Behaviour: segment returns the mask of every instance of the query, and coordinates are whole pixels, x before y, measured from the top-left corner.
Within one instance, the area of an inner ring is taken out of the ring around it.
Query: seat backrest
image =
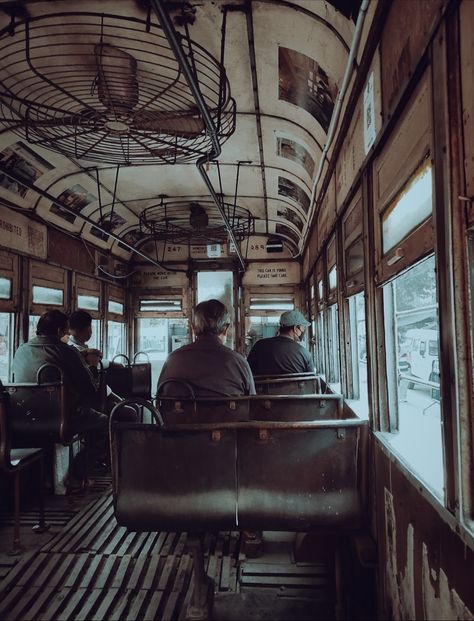
[[[9,395],[10,415],[10,424],[12,445],[16,447],[35,447],[53,443],[67,444],[71,442],[75,434],[80,427],[80,413],[77,409],[75,401],[68,392],[63,380],[63,375],[61,369],[55,365],[45,364],[37,372],[38,383],[17,383],[5,384],[5,388]],[[60,381],[50,382],[43,382],[42,378],[51,374],[53,371]]]
[[[118,523],[132,530],[182,530],[198,532],[210,529],[225,530],[235,528],[236,503],[235,431],[231,429],[220,432],[203,428],[169,431],[156,425],[119,423],[111,425],[111,449],[115,515]]]
[[[337,420],[343,418],[343,398],[339,395],[318,395],[260,395],[249,397],[250,413],[250,420],[267,421],[301,421],[324,420]]]
[[[325,427],[299,427],[297,422],[294,427],[266,427],[262,425],[256,428],[239,430],[237,441],[238,514],[240,527],[244,529],[295,530],[305,531],[316,528],[359,529],[364,518],[363,496],[359,484],[359,443],[360,425],[344,427],[335,422]]]
[[[147,399],[151,399],[151,380],[152,376],[151,369],[151,364],[149,360],[141,362],[134,362],[139,355],[144,355],[148,358],[146,352],[136,352],[133,364],[125,354],[119,354],[114,357],[112,362],[119,358],[125,359],[125,365],[114,364],[107,369],[107,383],[113,391],[122,398],[127,399],[135,397]]]
[[[0,470],[9,471],[13,468],[10,461],[10,449],[11,445],[8,415],[9,401],[8,395],[0,379]]]
[[[256,376],[254,379],[257,394],[281,394],[290,395],[313,394],[317,394],[321,392],[321,385],[319,376],[312,374],[290,374],[292,375],[270,376]]]
[[[265,528],[272,530],[303,530],[329,528],[358,529],[365,517],[365,440],[367,422],[356,418],[344,420],[284,422],[248,422],[193,424],[168,426],[114,422],[114,412],[111,418],[111,444],[114,503],[117,521],[131,530],[183,530],[197,532],[210,529]]]
[[[166,425],[172,425],[184,423],[192,424],[199,423],[213,423],[245,421],[249,420],[249,402],[247,397],[209,398],[184,399],[173,397],[161,397],[157,399],[157,406],[161,414]]]

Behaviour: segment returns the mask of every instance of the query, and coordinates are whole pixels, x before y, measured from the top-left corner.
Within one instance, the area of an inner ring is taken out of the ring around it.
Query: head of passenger
[[[68,317],[62,312],[56,309],[44,312],[39,319],[37,324],[36,331],[37,336],[48,336],[57,337],[61,339],[67,334],[68,328]]]
[[[222,302],[213,299],[199,303],[195,308],[193,320],[193,330],[196,338],[208,335],[214,335],[218,337],[223,344],[230,324],[230,318],[226,307]]]
[[[291,310],[283,313],[280,318],[280,324],[279,333],[281,336],[285,336],[291,338],[296,341],[303,341],[306,326],[310,325],[310,322],[306,320],[306,319],[300,311],[296,310]]]
[[[77,339],[81,343],[87,343],[90,339],[92,335],[92,317],[87,311],[79,310],[72,313],[69,318],[69,333]]]

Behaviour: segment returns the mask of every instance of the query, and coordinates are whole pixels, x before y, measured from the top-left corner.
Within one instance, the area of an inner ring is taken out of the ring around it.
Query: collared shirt
[[[12,366],[14,382],[37,382],[37,372],[43,364],[52,364],[58,366],[63,372],[65,384],[75,397],[76,403],[83,406],[93,406],[97,396],[97,386],[84,358],[75,348],[63,343],[57,336],[36,336],[20,346],[15,353]],[[54,381],[58,380],[57,373],[53,369],[45,371],[42,375],[42,381]]]
[[[73,335],[69,335],[68,344],[74,347],[80,351],[84,351],[88,349],[88,347],[85,343],[80,341]]]
[[[205,397],[238,396],[255,394],[255,386],[250,368],[245,358],[222,344],[218,337],[214,335],[201,335],[195,341],[176,350],[170,354],[164,365],[158,382],[158,386],[166,380],[173,379],[187,382],[193,389],[195,396]],[[163,396],[187,396],[188,392],[183,384],[181,388],[178,383],[173,383],[164,388]]]
[[[254,375],[268,375],[289,374],[310,372],[314,372],[314,364],[308,351],[300,344],[289,337],[280,335],[274,337],[262,339],[256,342],[249,354],[247,359]]]

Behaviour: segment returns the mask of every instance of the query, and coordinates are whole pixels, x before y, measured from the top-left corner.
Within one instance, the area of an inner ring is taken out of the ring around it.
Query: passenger
[[[89,367],[93,376],[99,378],[99,364],[101,364],[105,372],[113,367],[122,367],[112,362],[103,359],[101,351],[97,349],[88,347],[87,342],[92,338],[92,317],[87,311],[79,310],[71,314],[69,320],[69,335],[68,345],[74,347],[81,353]],[[103,406],[106,413],[109,414],[112,410],[122,399],[107,386],[106,393],[104,391],[105,402]],[[124,421],[124,420],[133,421],[137,419],[136,413],[131,408],[124,408],[119,414],[118,419]],[[97,397],[101,399],[102,395]]]
[[[52,364],[57,366],[62,370],[69,397],[69,403],[80,415],[77,431],[82,431],[103,428],[107,425],[107,417],[102,413],[93,409],[98,395],[98,386],[89,369],[84,357],[73,348],[60,341],[67,334],[68,324],[68,317],[59,310],[50,310],[41,315],[37,325],[36,336],[20,346],[15,353],[12,365],[13,377],[13,382],[37,382],[37,372],[43,364]],[[54,369],[46,369],[42,376],[42,381],[55,381],[59,379]]]
[[[304,373],[309,372],[314,372],[314,365],[309,353],[299,342],[303,337],[306,326],[310,325],[300,311],[296,310],[283,312],[280,318],[280,327],[278,336],[258,340],[252,348],[247,359],[254,376]]]
[[[72,313],[69,318],[69,335],[68,344],[76,348],[84,357],[88,365],[96,368],[102,360],[102,354],[100,350],[91,348],[86,344],[92,338],[92,317],[87,311],[79,310]]]
[[[194,391],[195,396],[203,397],[238,396],[255,394],[255,387],[251,371],[247,362],[242,355],[230,349],[223,344],[230,324],[229,314],[224,304],[217,300],[212,299],[200,303],[195,308],[193,320],[193,332],[197,340],[172,352],[167,359],[159,377],[158,386],[167,380],[171,379],[184,381],[190,384]],[[163,388],[162,396],[183,396],[183,391],[171,383]]]

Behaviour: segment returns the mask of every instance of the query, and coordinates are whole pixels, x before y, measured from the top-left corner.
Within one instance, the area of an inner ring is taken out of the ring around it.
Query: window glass
[[[212,271],[210,272],[198,272],[197,277],[197,303],[211,299],[216,299],[225,304],[230,315],[231,322],[225,343],[228,347],[233,348],[234,342],[235,324],[233,298],[233,272],[229,271]]]
[[[328,276],[329,290],[332,291],[337,288],[337,268],[335,265],[330,271]]]
[[[12,283],[11,279],[3,277],[0,277],[0,299],[9,300],[11,299],[12,295]]]
[[[263,317],[259,316],[250,316],[246,322],[247,326],[248,326],[245,337],[245,345],[246,349],[245,353],[248,354],[253,346],[258,340],[275,336],[278,332],[279,328],[279,324],[280,314],[273,316],[267,316]]]
[[[346,250],[346,277],[350,278],[362,270],[364,266],[363,241],[362,238],[359,238],[350,245]]]
[[[359,413],[367,416],[368,412],[368,391],[366,333],[365,310],[365,304],[364,293],[361,292],[348,298],[347,300],[349,315],[350,343],[350,359],[352,378],[351,395],[351,399],[360,402],[361,407]]]
[[[106,358],[110,360],[118,354],[126,354],[127,349],[126,346],[126,332],[125,323],[122,322],[108,321],[107,328],[107,339]]]
[[[284,297],[280,296],[272,296],[268,295],[266,296],[252,296],[250,299],[250,310],[276,310],[285,311],[294,309],[294,300],[292,295]]]
[[[79,309],[92,310],[99,311],[99,297],[90,295],[77,295],[77,306]]]
[[[316,328],[317,340],[317,346],[316,350],[317,354],[316,367],[317,372],[321,375],[324,380],[327,376],[326,371],[326,361],[325,338],[325,331],[324,312],[320,311],[317,317],[317,324]]]
[[[35,285],[33,285],[33,303],[42,304],[62,306],[64,297],[63,290]]]
[[[14,313],[0,312],[0,379],[4,382],[8,382],[10,378],[10,373],[13,350],[14,318]]]
[[[90,339],[87,344],[89,348],[101,349],[101,321],[97,319],[92,319],[91,325],[92,331],[92,335]]]
[[[113,300],[109,300],[108,303],[108,312],[111,313],[122,315],[124,314],[124,304]]]
[[[432,212],[432,176],[430,163],[426,163],[420,168],[412,179],[395,201],[384,213],[382,219],[383,253],[385,254],[409,234],[413,230],[430,216]]]
[[[138,336],[137,343],[137,351],[143,351],[147,353],[151,363],[152,369],[152,394],[155,394],[159,376],[166,359],[171,352],[188,343],[190,340],[188,320],[183,318],[137,318],[137,325]]]
[[[36,328],[40,315],[30,315],[29,318],[28,339],[29,340],[34,337],[36,336]]]
[[[384,287],[385,326],[388,382],[393,377],[395,388],[392,392],[395,396],[390,401],[392,431],[399,432],[391,436],[391,443],[435,493],[442,497],[444,481],[441,416],[440,373],[438,355],[438,323],[435,260],[432,256],[416,265]],[[421,438],[426,451],[419,445]]]
[[[182,299],[144,299],[140,301],[140,312],[167,312],[182,311]]]
[[[338,321],[338,307],[336,303],[328,307],[328,317],[329,357],[328,382],[336,392],[340,392],[341,388],[340,381],[340,367]]]

